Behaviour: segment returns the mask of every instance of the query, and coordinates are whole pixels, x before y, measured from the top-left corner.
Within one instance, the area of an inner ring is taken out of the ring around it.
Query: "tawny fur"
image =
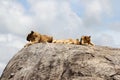
[[[65,40],[53,40],[53,43],[57,43],[68,44],[74,44],[79,45],[80,44],[79,39],[74,40],[72,39],[67,39]]]
[[[51,36],[45,35],[41,35],[41,34],[37,32],[31,31],[31,33],[29,33],[26,39],[26,40],[30,42],[28,43],[24,46],[28,46],[36,43],[44,43],[49,42],[47,43],[52,43],[53,39],[53,37]]]
[[[82,36],[80,40],[80,45],[90,45],[94,46],[94,45],[91,41],[91,36]]]

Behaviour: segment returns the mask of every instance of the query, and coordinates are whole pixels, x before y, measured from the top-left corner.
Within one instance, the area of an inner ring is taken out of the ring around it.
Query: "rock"
[[[1,76],[0,80],[120,80],[120,49],[100,46],[88,46],[64,44],[42,43],[38,43],[25,48],[24,48],[20,51],[11,59],[6,67],[3,72]]]

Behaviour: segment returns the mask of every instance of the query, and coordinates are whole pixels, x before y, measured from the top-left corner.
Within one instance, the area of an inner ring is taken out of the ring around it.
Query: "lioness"
[[[79,45],[80,44],[79,39],[74,40],[72,39],[67,39],[65,40],[53,40],[53,43],[57,43],[68,44],[74,44]]]
[[[94,46],[94,45],[91,41],[91,36],[82,36],[80,40],[80,45],[90,45]]]
[[[31,31],[32,32],[28,34],[26,40],[30,42],[28,43],[24,46],[28,46],[36,43],[42,43],[40,42],[45,43],[47,43],[45,42],[51,43],[53,39],[53,37],[52,36],[42,35],[37,32]]]

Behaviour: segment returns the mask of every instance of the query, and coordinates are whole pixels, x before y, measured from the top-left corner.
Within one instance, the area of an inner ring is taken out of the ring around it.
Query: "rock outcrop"
[[[11,59],[6,67],[3,72],[0,80],[120,80],[120,49],[107,47],[99,46],[86,46],[76,45],[62,44],[44,43],[38,43],[25,48],[24,48],[20,51]]]

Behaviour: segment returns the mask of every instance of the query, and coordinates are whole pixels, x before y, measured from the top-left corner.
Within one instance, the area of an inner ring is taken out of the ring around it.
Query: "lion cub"
[[[80,45],[90,45],[94,46],[94,45],[91,41],[91,36],[82,36],[80,40]]]
[[[42,35],[37,32],[31,31],[31,33],[29,33],[26,39],[26,40],[30,42],[25,45],[26,46],[27,46],[37,43],[44,43],[49,42],[47,43],[52,43],[53,39],[53,37],[52,36]]]
[[[79,39],[69,39],[69,42],[67,43],[72,44],[79,45],[80,44]]]
[[[67,39],[65,40],[53,40],[53,43],[57,43],[68,44],[74,44],[79,45],[80,44],[79,39],[74,40],[72,39]]]

